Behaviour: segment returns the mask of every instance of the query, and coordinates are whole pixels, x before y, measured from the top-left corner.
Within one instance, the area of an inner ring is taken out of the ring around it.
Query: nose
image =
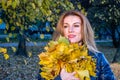
[[[74,31],[73,28],[74,27],[69,27],[69,30],[68,30],[70,33]]]

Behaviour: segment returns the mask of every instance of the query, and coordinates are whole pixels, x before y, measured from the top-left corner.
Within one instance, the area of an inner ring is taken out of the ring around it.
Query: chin
[[[70,43],[77,43],[77,41],[70,41]]]

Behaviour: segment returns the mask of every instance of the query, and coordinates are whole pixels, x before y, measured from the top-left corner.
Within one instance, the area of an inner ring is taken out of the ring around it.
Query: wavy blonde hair
[[[81,13],[77,11],[69,11],[64,13],[63,13],[60,18],[57,24],[57,26],[55,32],[53,34],[53,40],[57,40],[58,39],[60,35],[64,36],[63,30],[63,26],[64,18],[68,16],[72,16],[70,15],[74,16],[78,16],[81,20],[82,22],[81,27],[82,25],[81,29],[82,27],[81,31],[82,30],[81,32],[82,38],[83,43],[87,45],[88,49],[93,52],[99,52],[97,49],[94,39],[94,33],[90,24],[90,23],[86,17]]]

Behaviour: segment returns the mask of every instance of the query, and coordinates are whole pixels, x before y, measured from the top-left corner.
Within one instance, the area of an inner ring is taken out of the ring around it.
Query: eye
[[[74,27],[79,27],[79,25],[74,25]]]
[[[63,26],[63,28],[67,28],[69,26]]]

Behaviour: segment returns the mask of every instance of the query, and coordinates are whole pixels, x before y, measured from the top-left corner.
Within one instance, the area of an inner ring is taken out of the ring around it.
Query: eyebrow
[[[76,22],[73,24],[82,24],[80,22]],[[69,24],[67,23],[62,23],[65,24]]]
[[[82,24],[80,22],[76,22],[73,24]]]

